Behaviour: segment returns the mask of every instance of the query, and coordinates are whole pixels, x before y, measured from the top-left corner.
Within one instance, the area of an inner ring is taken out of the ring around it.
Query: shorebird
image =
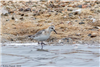
[[[52,25],[46,29],[44,29],[38,32],[34,35],[30,35],[28,36],[32,39],[38,40],[37,41],[41,41],[41,49],[43,49],[43,45],[44,45],[43,41],[47,40],[50,36],[51,32],[53,31],[57,34],[56,30],[55,32],[55,27]],[[38,42],[38,43],[39,43],[40,42]]]

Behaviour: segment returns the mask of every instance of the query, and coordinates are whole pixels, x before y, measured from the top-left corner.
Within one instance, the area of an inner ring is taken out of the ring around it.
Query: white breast
[[[36,37],[34,37],[34,39],[39,41],[43,41],[47,40],[50,36],[49,34],[47,35],[41,34],[43,35],[40,35]]]

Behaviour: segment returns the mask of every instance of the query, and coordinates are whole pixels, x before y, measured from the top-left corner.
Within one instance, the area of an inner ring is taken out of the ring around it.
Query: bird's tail
[[[34,36],[32,35],[28,35],[28,38],[32,40],[33,38],[34,40]]]

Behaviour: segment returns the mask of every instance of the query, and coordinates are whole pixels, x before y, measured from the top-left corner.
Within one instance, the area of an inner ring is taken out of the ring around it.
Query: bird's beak
[[[54,31],[56,34],[58,33],[54,30]]]

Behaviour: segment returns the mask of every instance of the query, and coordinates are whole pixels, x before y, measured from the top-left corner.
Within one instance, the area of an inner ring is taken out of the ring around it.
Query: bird
[[[56,30],[55,32],[55,27],[52,25],[50,26],[46,29],[40,30],[42,31],[38,31],[36,34],[27,36],[32,39],[37,40],[39,44],[39,41],[41,41],[41,49],[43,49],[43,45],[44,45],[43,41],[45,41],[49,38],[52,31],[53,31],[57,34]]]

